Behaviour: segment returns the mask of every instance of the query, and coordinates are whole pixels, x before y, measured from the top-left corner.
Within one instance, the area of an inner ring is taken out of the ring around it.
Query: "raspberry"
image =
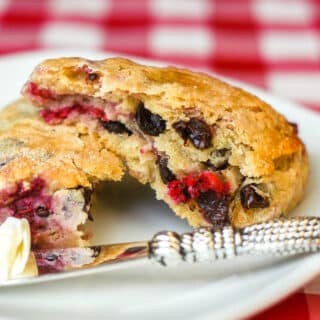
[[[108,120],[105,114],[104,110],[92,106],[86,105],[72,105],[74,106],[69,106],[54,110],[45,109],[40,111],[40,114],[45,121],[50,124],[56,124],[61,123],[64,119],[68,118],[71,114],[75,114],[79,115],[83,114],[87,114],[93,118],[95,119],[99,119],[102,121],[106,121]]]
[[[188,199],[187,195],[185,191],[185,185],[178,180],[173,180],[167,184],[168,192],[169,195],[175,203],[183,203],[187,201]]]
[[[212,172],[208,171],[204,171],[199,174],[191,174],[187,176],[182,179],[182,183],[186,185],[188,193],[189,193],[192,199],[197,198],[200,192],[204,192],[210,190],[212,190],[218,193],[222,193],[228,190],[228,188],[226,188],[226,184],[222,182],[220,178],[215,174]]]
[[[53,92],[47,89],[37,87],[39,86],[31,81],[28,85],[27,91],[32,95],[34,96],[38,96],[44,99],[51,99],[55,96]]]
[[[45,189],[46,185],[44,180],[38,177],[32,180],[29,184],[25,184],[21,182],[16,184],[15,188],[6,193],[2,190],[3,198],[0,202],[0,209],[6,207],[10,209],[10,215],[14,217],[21,218],[25,218],[29,221],[31,229],[31,234],[36,234],[38,230],[46,226],[46,218],[49,216],[51,208],[51,203],[52,199],[50,195],[46,194]]]
[[[224,192],[224,184],[218,176],[213,173],[209,171],[205,171],[200,174],[198,183],[198,187],[201,192],[204,192],[208,190],[213,190],[218,193],[220,193]]]

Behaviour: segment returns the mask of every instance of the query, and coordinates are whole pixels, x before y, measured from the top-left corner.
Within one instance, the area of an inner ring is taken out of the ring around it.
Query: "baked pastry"
[[[80,58],[61,58],[44,61],[36,67],[23,89],[24,96],[41,108],[40,114],[50,126],[62,123],[69,125],[81,135],[89,132],[99,135],[109,149],[122,158],[128,167],[130,174],[143,183],[150,183],[158,199],[163,199],[181,218],[186,218],[192,226],[220,226],[230,222],[239,227],[277,217],[290,211],[302,198],[308,176],[308,162],[305,147],[297,135],[297,128],[260,99],[246,92],[207,75],[174,68],[162,68],[145,66],[120,58],[92,61]]]
[[[90,215],[91,195],[94,187],[100,180],[120,180],[123,173],[122,161],[111,152],[107,151],[103,143],[99,137],[88,134],[80,135],[75,128],[62,125],[54,127],[44,123],[38,115],[37,109],[24,100],[19,100],[0,112],[0,224],[9,217],[26,218],[30,224],[32,245],[33,249],[46,248],[60,248],[81,246],[87,244],[88,235],[82,227]]]

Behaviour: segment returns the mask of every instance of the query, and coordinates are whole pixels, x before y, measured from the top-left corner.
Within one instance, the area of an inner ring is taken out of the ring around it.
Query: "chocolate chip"
[[[205,216],[212,224],[216,228],[220,228],[229,223],[229,218],[228,214],[229,210],[229,196],[225,195],[218,194],[212,190],[201,193],[196,200],[199,206],[203,211]]]
[[[158,155],[158,157],[157,161],[159,165],[159,170],[162,181],[166,184],[176,179],[175,175],[172,172],[168,167],[168,159],[166,156],[162,156]]]
[[[208,125],[203,121],[199,119],[195,118],[191,118],[189,122],[183,121],[179,121],[173,124],[173,127],[182,138],[185,142],[189,139],[195,147],[199,149],[205,149],[211,146],[211,142],[212,136],[211,131]]]
[[[49,216],[50,214],[49,210],[46,208],[42,206],[38,206],[40,207],[37,207],[35,211],[36,215],[42,218],[45,218]]]
[[[261,194],[257,193],[257,189],[258,189],[256,184],[248,184],[241,189],[240,194],[240,198],[242,206],[246,209],[257,208],[264,208],[269,207],[270,204],[268,198],[262,196]]]
[[[121,134],[126,133],[130,136],[132,133],[125,125],[120,122],[116,121],[100,121],[100,122],[102,125],[108,132],[113,133]]]
[[[88,78],[90,81],[94,81],[98,79],[99,77],[97,73],[90,73],[88,74]]]
[[[47,261],[51,261],[51,262],[56,260],[58,257],[57,255],[53,253],[50,253],[46,255],[45,258]]]
[[[148,135],[155,136],[157,136],[164,132],[166,128],[166,121],[161,118],[161,116],[154,114],[144,107],[144,105],[141,101],[138,106],[135,118],[138,125],[142,132]]]

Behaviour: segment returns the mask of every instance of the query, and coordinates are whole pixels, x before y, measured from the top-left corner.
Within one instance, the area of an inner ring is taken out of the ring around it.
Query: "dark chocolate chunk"
[[[157,136],[164,132],[166,128],[166,121],[161,118],[161,116],[154,114],[144,107],[144,105],[141,101],[138,106],[135,118],[138,125],[142,132],[148,135],[155,136]]]
[[[132,133],[125,125],[120,122],[116,121],[100,121],[100,122],[102,125],[108,132],[113,133],[121,134],[126,133],[130,136]]]
[[[249,184],[245,186],[240,190],[240,198],[242,206],[246,209],[259,208],[264,208],[269,207],[270,204],[268,198],[264,197],[258,193],[257,194],[256,188],[257,190],[257,185],[255,184]]]
[[[220,228],[229,223],[229,214],[228,216],[229,208],[229,197],[226,195],[217,194],[214,190],[210,190],[200,194],[196,200],[199,206],[203,211],[204,215],[215,228]]]
[[[179,121],[173,124],[173,127],[182,138],[185,142],[189,139],[195,147],[199,149],[205,149],[211,146],[211,142],[212,136],[210,128],[205,122],[199,119],[195,118],[191,118],[188,122],[184,121]]]
[[[158,155],[158,157],[157,161],[159,165],[159,170],[162,181],[166,184],[176,179],[175,175],[172,172],[168,167],[168,159],[166,156],[162,156]]]
[[[36,215],[42,218],[45,218],[49,216],[50,214],[49,210],[46,208],[42,206],[38,206],[40,207],[37,207],[35,211]]]

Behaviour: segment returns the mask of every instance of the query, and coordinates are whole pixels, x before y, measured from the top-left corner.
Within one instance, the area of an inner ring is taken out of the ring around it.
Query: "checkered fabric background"
[[[82,0],[0,0],[0,54],[4,54],[35,49],[65,47],[94,48],[159,59],[198,68],[207,69],[263,87],[281,96],[285,96],[302,103],[307,107],[320,112],[320,0],[314,0]],[[282,319],[290,315],[291,319],[320,319],[320,296],[299,293],[255,319]]]
[[[207,68],[266,88],[280,95],[285,96],[303,103],[307,106],[320,111],[320,1],[316,0],[10,0],[0,0],[0,53],[4,54],[12,52],[51,47],[76,47],[95,48],[160,59],[196,67]]]

